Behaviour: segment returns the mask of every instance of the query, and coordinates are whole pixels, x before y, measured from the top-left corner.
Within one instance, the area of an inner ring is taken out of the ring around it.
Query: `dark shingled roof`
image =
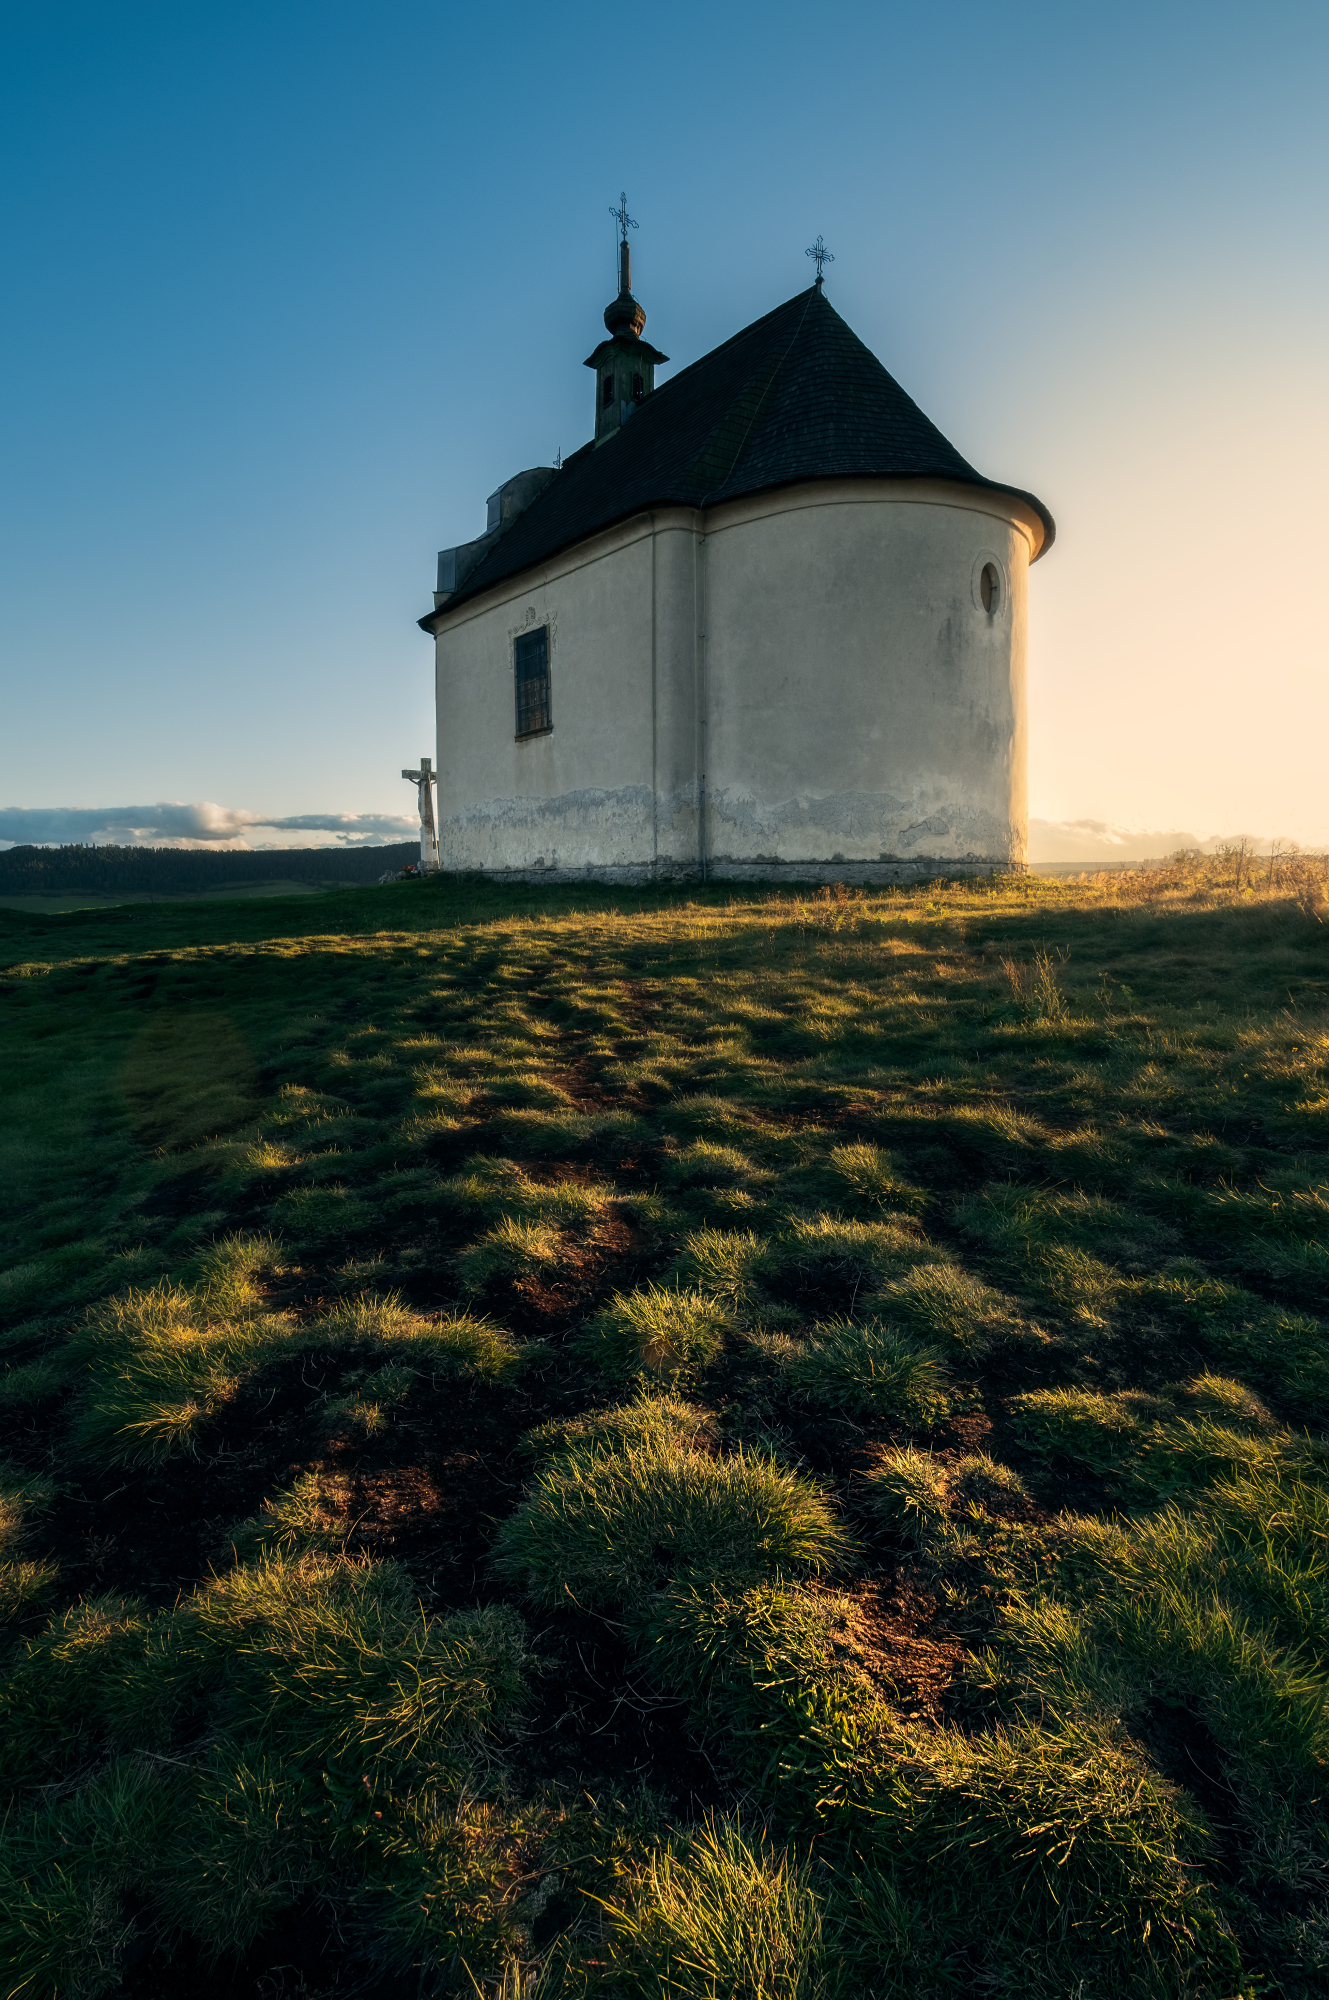
[[[1014,494],[1032,506],[1046,526],[1045,549],[1056,531],[1050,513],[1033,494],[983,477],[960,456],[814,286],[775,309],[687,368],[648,397],[618,434],[599,448],[587,444],[570,459],[500,538],[443,608],[419,621],[427,629],[450,608],[642,510],[669,504],[701,507],[795,482],[834,477],[936,478]]]

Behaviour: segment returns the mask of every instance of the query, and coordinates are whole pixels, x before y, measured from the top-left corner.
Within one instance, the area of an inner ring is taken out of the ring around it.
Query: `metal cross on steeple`
[[[814,245],[808,248],[804,254],[815,259],[817,268],[815,284],[820,288],[823,283],[823,265],[836,260],[825,244],[820,232]]]
[[[609,211],[618,223],[622,242],[626,243],[628,239],[627,232],[629,228],[636,228],[640,225],[628,215],[625,192],[621,192],[620,199],[620,206]]]

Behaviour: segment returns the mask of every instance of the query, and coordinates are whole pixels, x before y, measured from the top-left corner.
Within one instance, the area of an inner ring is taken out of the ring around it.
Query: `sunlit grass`
[[[696,1374],[719,1356],[726,1334],[733,1330],[734,1317],[723,1301],[701,1290],[652,1285],[628,1294],[615,1294],[585,1328],[577,1343],[579,1351],[608,1377],[621,1379],[639,1374],[662,1379],[678,1379]]]
[[[551,1605],[570,1600],[587,1608],[640,1606],[673,1576],[739,1586],[769,1577],[820,1573],[840,1566],[851,1544],[828,1499],[812,1483],[767,1458],[739,1453],[718,1459],[677,1438],[626,1437],[617,1450],[569,1449],[536,1473],[526,1497],[499,1530],[495,1566],[539,1603]]]
[[[543,891],[442,883],[288,909],[174,909],[25,924],[8,919],[0,1386],[12,1460],[0,1480],[0,1709],[7,1801],[0,1953],[22,1976],[92,2000],[145,1952],[242,1950],[294,1907],[329,1909],[372,1971],[492,1993],[898,1996],[964,1990],[1308,2000],[1325,1978],[1325,1457],[1315,1429],[1329,1413],[1329,1019],[1323,866],[1232,855],[1094,882],[983,881],[899,891]],[[620,1785],[583,1745],[660,1703],[673,1750]],[[161,1583],[137,1550],[176,1478],[207,1523]],[[691,1757],[724,1807],[708,1819],[669,1788]],[[592,1631],[619,1651],[567,1705]],[[508,1746],[543,1688],[554,1705],[514,1759]],[[393,1517],[413,1572],[371,1556]],[[441,1528],[409,1510],[434,1481]]]

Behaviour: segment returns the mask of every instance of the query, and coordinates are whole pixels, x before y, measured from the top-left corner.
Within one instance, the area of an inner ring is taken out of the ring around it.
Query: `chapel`
[[[657,387],[654,374],[669,358],[643,338],[647,315],[634,296],[624,205],[618,295],[604,311],[605,334],[585,360],[593,382],[594,436],[562,463],[521,471],[490,496],[485,534],[439,554],[434,609],[418,623],[435,638],[440,865],[522,879],[892,881],[1023,869],[1026,859],[1026,642],[1028,568],[1052,545],[1054,520],[1033,494],[979,474],[935,427],[828,302],[818,254],[817,281]]]

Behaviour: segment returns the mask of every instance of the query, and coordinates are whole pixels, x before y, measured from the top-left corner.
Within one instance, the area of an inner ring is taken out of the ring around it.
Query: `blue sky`
[[[1044,817],[1329,839],[1321,769],[1329,717],[1325,613],[1325,225],[1329,12],[1322,5],[1077,7],[682,5],[637,26],[621,9],[308,4],[85,4],[8,0],[0,14],[0,142],[9,305],[0,323],[0,807],[125,807],[129,800],[215,801],[239,815],[391,819],[412,809],[398,771],[431,745],[431,647],[413,622],[430,604],[435,550],[482,531],[485,497],[505,476],[583,443],[593,422],[588,354],[615,283],[611,204],[626,187],[648,336],[683,365],[809,282],[805,245],[825,232],[830,300],[968,458],[1049,502],[1061,536],[1031,582],[1031,809]]]

